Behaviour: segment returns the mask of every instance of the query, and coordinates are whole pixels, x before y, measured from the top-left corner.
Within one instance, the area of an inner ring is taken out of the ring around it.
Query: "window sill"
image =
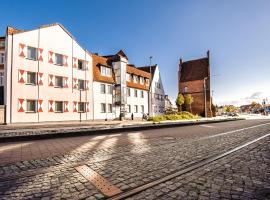
[[[52,64],[59,66],[64,66],[64,64],[60,64],[54,63]]]
[[[26,85],[36,86],[38,84],[34,83],[26,83]]]
[[[38,113],[35,111],[25,111],[25,113]]]
[[[37,59],[31,58],[26,57],[27,60],[37,61]]]
[[[56,111],[53,113],[63,113],[63,111]]]
[[[61,89],[65,87],[61,86],[54,86],[54,88],[60,88]]]

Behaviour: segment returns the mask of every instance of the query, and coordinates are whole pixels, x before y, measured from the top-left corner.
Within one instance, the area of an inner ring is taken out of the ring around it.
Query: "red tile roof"
[[[93,54],[92,56],[93,60],[93,77],[94,81],[109,83],[113,84],[114,82],[115,84],[115,77],[113,71],[112,69],[112,77],[102,76],[101,74],[100,67],[101,65],[106,66],[112,68],[111,63],[111,59],[109,58],[107,58]]]
[[[100,67],[101,65],[106,66],[112,68],[112,62],[116,62],[119,61],[119,56],[123,56],[127,58],[127,56],[121,55],[119,55],[119,51],[116,55],[102,56],[101,56],[94,54],[92,55],[93,61],[93,77],[94,81],[109,83],[113,84],[114,82],[115,84],[115,75],[112,69],[112,77],[101,76]],[[133,65],[129,64],[127,64],[127,73],[134,75],[136,75],[139,77],[150,79],[150,73],[147,72],[143,70],[137,68]],[[149,90],[149,85],[146,85],[146,80],[143,85],[141,84],[140,83],[140,79],[136,84],[131,78],[131,82],[127,82],[127,86],[133,88],[145,90]]]

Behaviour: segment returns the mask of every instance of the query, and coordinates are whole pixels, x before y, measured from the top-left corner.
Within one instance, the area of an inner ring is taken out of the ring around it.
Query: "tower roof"
[[[182,82],[198,80],[201,80],[210,75],[209,72],[209,58],[207,57],[203,58],[197,59],[196,60],[192,60],[184,62],[181,63],[180,72],[181,75],[180,80]]]

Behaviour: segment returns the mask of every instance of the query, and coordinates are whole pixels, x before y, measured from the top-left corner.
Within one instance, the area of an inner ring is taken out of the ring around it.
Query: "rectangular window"
[[[108,113],[112,113],[112,104],[108,104]]]
[[[105,94],[106,92],[105,84],[100,84],[101,89],[100,87],[101,91],[100,89],[101,93],[101,94]]]
[[[127,105],[127,112],[130,113],[131,113],[131,105]]]
[[[5,54],[4,53],[0,53],[0,64],[4,64],[5,60]]]
[[[64,62],[63,59],[63,55],[61,54],[57,54],[56,52],[55,57],[55,64],[57,65],[61,65],[62,66]]]
[[[2,72],[0,72],[0,86],[3,86],[4,84],[4,73]]]
[[[144,98],[144,91],[142,89],[141,94],[141,98]]]
[[[55,112],[59,112],[59,113],[63,112],[64,108],[63,110],[63,101],[55,101]]]
[[[78,69],[80,70],[84,70],[85,68],[85,66],[84,68],[85,64],[83,60],[78,60]]]
[[[111,77],[112,75],[112,69],[108,67],[102,66],[101,67],[101,75],[104,76]]]
[[[55,87],[59,87],[62,88],[63,86],[63,77],[59,76],[55,76]]]
[[[134,108],[134,112],[137,113],[138,113],[138,105],[135,105]]]
[[[37,60],[37,48],[31,47],[28,46],[27,49],[27,58],[33,60]]]
[[[79,78],[78,83],[78,89],[81,90],[85,90],[85,81],[84,80],[80,80]]]
[[[106,67],[101,66],[101,75],[106,76]]]
[[[107,68],[106,71],[106,75],[109,77],[113,76],[112,75],[112,69],[111,68]]]
[[[36,112],[36,101],[34,100],[27,100],[26,103],[26,112]]]
[[[141,112],[144,113],[144,105],[141,105]]]
[[[107,85],[107,92],[108,94],[112,94],[113,93],[112,86],[113,85]]]
[[[35,72],[27,72],[27,84],[36,85],[36,81],[37,77]]]
[[[134,75],[133,74],[133,79],[134,83],[138,83],[138,76]]]
[[[0,41],[0,47],[5,47],[5,41]]]
[[[138,97],[138,92],[135,88],[134,93],[134,97]]]
[[[86,107],[85,104],[86,106],[85,102],[78,102],[78,112],[82,112],[80,113],[85,112],[86,108],[85,110]]]
[[[105,103],[101,103],[101,113],[105,113],[106,111],[106,104]]]
[[[149,83],[149,79],[146,79],[146,84],[148,87]]]
[[[127,96],[130,97],[131,95],[131,89],[129,88],[127,88]]]
[[[142,77],[140,77],[140,84],[144,85],[144,78]]]

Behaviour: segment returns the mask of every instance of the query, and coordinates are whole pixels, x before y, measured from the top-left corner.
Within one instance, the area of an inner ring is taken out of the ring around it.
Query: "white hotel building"
[[[133,114],[133,118],[142,118],[143,114],[157,115],[164,113],[163,104],[165,105],[163,88],[158,67],[153,65],[151,71],[146,67],[139,68],[128,63],[128,58],[123,51],[119,51],[116,55],[102,56],[90,53],[81,47],[70,33],[61,24],[51,24],[32,30],[25,31],[16,29],[11,27],[7,28],[5,37],[0,37],[0,105],[5,104],[5,119],[6,123],[65,121],[94,120],[109,120],[123,118],[130,119]],[[152,98],[150,99],[149,92],[150,90]]]
[[[93,102],[92,95],[92,58],[90,54],[78,44],[74,38],[64,27],[59,24],[51,24],[53,25],[43,26],[35,30],[23,31],[8,27],[6,32],[4,54],[5,52],[4,71],[4,103],[6,106],[6,123],[29,122],[62,121],[69,120],[84,120],[93,119],[92,106]]]

